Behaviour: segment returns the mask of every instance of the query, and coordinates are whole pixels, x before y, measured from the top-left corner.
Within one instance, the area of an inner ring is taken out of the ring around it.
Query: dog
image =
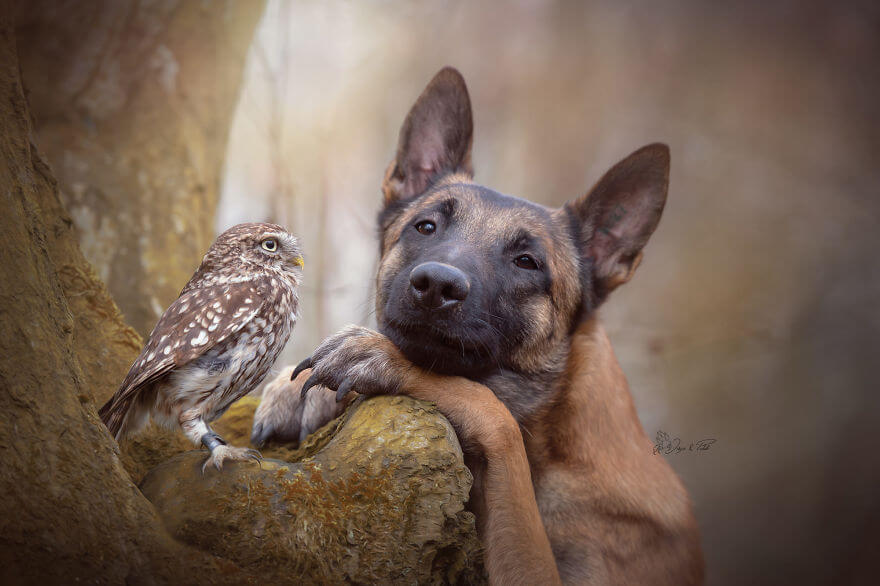
[[[435,403],[456,429],[474,479],[470,502],[485,549],[487,571],[492,584],[702,584],[704,569],[698,530],[685,487],[662,457],[656,455],[638,419],[625,378],[595,311],[611,292],[631,278],[642,258],[642,249],[659,222],[668,191],[669,149],[656,143],[640,148],[610,169],[587,194],[554,210],[474,184],[471,157],[473,127],[470,100],[464,80],[458,71],[446,67],[434,77],[411,109],[401,129],[398,150],[383,180],[384,203],[378,219],[382,253],[376,281],[376,313],[379,332],[351,325],[325,340],[292,374],[293,383],[269,388],[255,416],[253,442],[298,440],[340,412],[333,395],[404,394]]]

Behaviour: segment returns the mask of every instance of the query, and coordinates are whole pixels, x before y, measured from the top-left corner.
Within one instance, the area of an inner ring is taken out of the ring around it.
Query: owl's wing
[[[171,371],[196,359],[240,330],[260,312],[267,301],[257,281],[246,281],[193,289],[181,295],[164,313],[150,335],[148,341],[115,394],[100,411],[101,417],[115,435],[120,427],[129,403],[144,386],[157,380]],[[115,427],[109,423],[113,418]]]

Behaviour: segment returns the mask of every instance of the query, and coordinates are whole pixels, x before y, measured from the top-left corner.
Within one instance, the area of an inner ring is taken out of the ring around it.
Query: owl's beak
[[[301,256],[297,256],[292,260],[292,264],[299,267],[304,268],[304,258]]]

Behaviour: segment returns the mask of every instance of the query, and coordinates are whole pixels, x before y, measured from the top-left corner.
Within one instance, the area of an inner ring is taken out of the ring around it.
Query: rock
[[[298,451],[283,447],[265,450],[263,463],[228,463],[222,471],[201,468],[206,456],[205,450],[181,453],[148,473],[140,489],[155,506],[170,533],[180,541],[226,560],[267,582],[374,583],[442,584],[486,582],[472,513],[463,510],[472,481],[452,426],[430,405],[406,397],[379,397],[358,400],[341,416],[311,436]],[[256,400],[247,398],[234,407],[215,427],[232,445],[245,445]]]

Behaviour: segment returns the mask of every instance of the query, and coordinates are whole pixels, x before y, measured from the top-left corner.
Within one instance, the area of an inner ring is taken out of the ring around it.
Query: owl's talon
[[[312,374],[306,381],[303,386],[301,392],[301,398],[305,400],[307,393],[310,388],[319,384],[320,384],[319,377],[317,374]]]
[[[312,364],[312,357],[310,356],[300,362],[295,368],[291,375],[290,381],[295,380],[298,375],[305,369],[311,368]]]
[[[221,470],[225,461],[253,461],[262,462],[262,456],[258,451],[251,448],[243,448],[233,447],[226,445],[219,445],[212,450],[202,467],[203,475],[209,463],[213,464],[218,471]]]
[[[336,403],[341,402],[345,397],[351,390],[354,383],[354,380],[350,378],[346,378],[339,387],[336,392]]]

